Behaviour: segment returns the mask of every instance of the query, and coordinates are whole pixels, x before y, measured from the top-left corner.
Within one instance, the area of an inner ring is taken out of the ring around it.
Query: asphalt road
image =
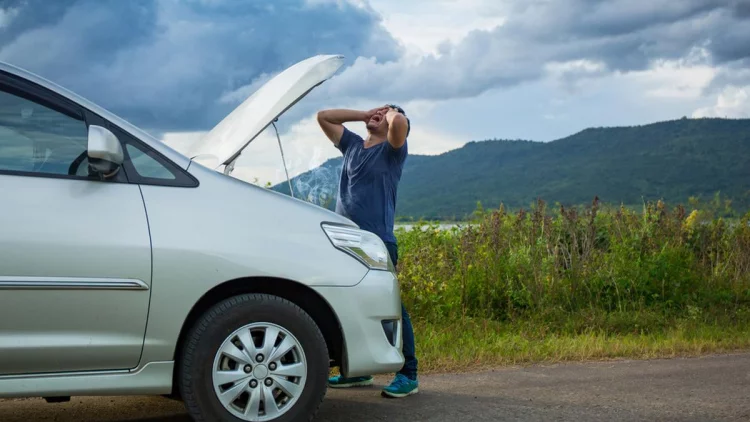
[[[750,353],[699,358],[647,361],[625,361],[511,368],[478,373],[423,376],[418,395],[399,400],[380,398],[379,388],[388,378],[378,378],[374,388],[339,390],[329,390],[320,411],[317,421],[577,421],[750,421]],[[26,421],[189,422],[181,403],[161,398],[145,397],[90,398],[85,396],[64,404],[47,404],[42,399],[0,400],[0,422]]]

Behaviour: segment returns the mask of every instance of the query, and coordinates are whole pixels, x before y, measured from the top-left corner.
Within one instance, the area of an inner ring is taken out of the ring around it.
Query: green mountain
[[[460,148],[435,156],[410,155],[405,165],[399,190],[397,214],[401,218],[460,219],[474,211],[478,201],[485,207],[497,207],[502,203],[511,208],[526,207],[537,199],[571,205],[589,203],[596,196],[608,203],[634,205],[646,200],[662,199],[669,202],[687,202],[691,196],[707,199],[719,191],[723,197],[732,199],[735,208],[750,209],[750,119],[684,119],[630,127],[590,128],[565,138],[546,143],[520,140],[498,140],[472,141]],[[294,195],[333,209],[342,159],[336,158],[293,179]],[[282,182],[273,189],[288,193],[288,184]],[[420,139],[409,139],[412,144]]]

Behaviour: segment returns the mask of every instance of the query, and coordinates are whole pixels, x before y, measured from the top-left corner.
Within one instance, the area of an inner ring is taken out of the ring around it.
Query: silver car
[[[0,397],[45,397],[49,401],[63,401],[77,395],[169,395],[182,399],[194,420],[292,421],[312,419],[325,394],[329,367],[338,365],[347,376],[395,372],[402,366],[399,286],[385,246],[377,236],[359,229],[349,220],[320,207],[239,180],[228,175],[241,151],[280,115],[311,90],[334,75],[343,64],[342,56],[315,56],[290,67],[266,83],[209,132],[190,152],[180,153],[104,109],[44,79],[7,64],[0,63]]]

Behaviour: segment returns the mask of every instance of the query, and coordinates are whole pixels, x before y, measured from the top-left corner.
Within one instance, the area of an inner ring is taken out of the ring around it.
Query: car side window
[[[110,129],[123,144],[125,155],[124,169],[126,170],[129,183],[145,185],[179,187],[195,187],[199,185],[198,181],[188,173],[155,150],[115,125],[110,125]]]
[[[134,144],[128,143],[126,147],[132,166],[141,178],[167,180],[175,180],[176,178],[175,174],[150,155],[149,151],[142,150]]]
[[[0,172],[17,172],[39,174],[77,176],[88,178],[87,166],[74,166],[86,153],[88,141],[87,127],[84,120],[76,118],[22,97],[0,90]]]

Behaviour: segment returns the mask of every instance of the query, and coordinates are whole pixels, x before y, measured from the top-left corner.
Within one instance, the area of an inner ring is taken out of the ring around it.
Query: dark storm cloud
[[[750,14],[744,20],[745,25],[733,25],[723,29],[712,39],[710,49],[718,62],[729,62],[746,58],[750,58]]]
[[[670,2],[662,1],[633,1],[611,0],[609,1],[579,1],[571,2],[568,10],[571,18],[565,21],[566,32],[573,34],[599,37],[618,36],[687,20],[712,11],[725,5],[727,1],[715,0],[683,0]]]
[[[263,1],[201,0],[124,1],[81,0],[77,1],[17,0],[0,3],[0,9],[6,10],[8,24],[0,28],[0,59],[25,68],[63,85],[108,108],[137,124],[155,131],[208,129],[237,104],[219,101],[224,95],[250,83],[261,75],[277,72],[297,61],[316,54],[344,54],[350,60],[358,56],[371,56],[387,62],[400,56],[399,46],[380,24],[379,17],[367,9],[357,7],[345,2],[292,0]]]
[[[505,11],[506,23],[490,31],[475,31],[456,44],[443,46],[439,57],[428,56],[418,63],[399,63],[381,64],[374,60],[361,60],[341,75],[328,87],[330,95],[358,97],[371,95],[361,81],[367,76],[371,84],[384,87],[381,96],[397,101],[413,99],[447,99],[459,97],[471,97],[496,87],[511,86],[534,80],[544,75],[549,64],[582,61],[599,65],[589,73],[602,74],[601,70],[626,72],[648,69],[655,61],[683,59],[694,55],[696,50],[704,49],[714,65],[726,65],[750,56],[750,18],[745,16],[745,5],[739,6],[737,2],[713,0],[637,0],[517,0]]]
[[[738,18],[742,19],[743,18],[750,18],[750,1],[744,0],[733,0],[733,7],[734,15]]]
[[[9,24],[0,33],[0,56],[5,61],[43,73],[64,81],[76,80],[92,66],[99,66],[111,60],[117,52],[148,42],[154,36],[156,21],[156,4],[147,0],[123,1],[107,0],[61,1],[35,0],[17,0],[8,8],[14,11]]]
[[[288,121],[310,112],[314,102],[335,99],[340,104],[350,99],[385,101],[433,100],[472,97],[495,88],[513,86],[539,79],[553,71],[565,83],[573,85],[579,80],[612,72],[638,71],[652,67],[655,61],[699,58],[721,69],[716,79],[735,79],[750,58],[750,0],[531,0],[487,1],[477,13],[505,16],[505,24],[490,31],[472,31],[459,42],[442,44],[439,55],[429,55],[416,62],[402,58],[399,46],[381,24],[376,11],[340,0],[148,0],[0,0],[0,59],[19,65],[68,87],[153,131],[206,130],[219,120],[261,80],[306,57],[322,53],[339,53],[355,63],[314,93],[286,116]]]

